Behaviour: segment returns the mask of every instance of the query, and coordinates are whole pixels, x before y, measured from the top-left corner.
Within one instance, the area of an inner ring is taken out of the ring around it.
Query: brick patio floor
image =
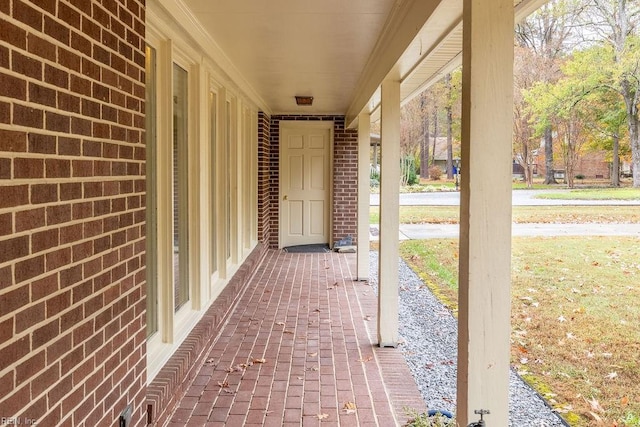
[[[424,412],[424,404],[400,351],[392,348],[377,348],[376,341],[377,296],[367,283],[354,281],[356,254],[319,253],[315,254],[298,254],[269,249],[210,351],[207,359],[169,420],[168,426],[391,426],[404,424],[408,418],[402,408],[409,407]]]

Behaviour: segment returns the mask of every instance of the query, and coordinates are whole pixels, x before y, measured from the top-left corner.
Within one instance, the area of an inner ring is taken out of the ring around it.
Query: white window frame
[[[156,169],[150,176],[157,188],[157,209],[155,213],[157,236],[146,255],[157,259],[158,295],[158,331],[147,339],[147,383],[151,382],[224,289],[233,275],[257,243],[257,155],[257,108],[242,96],[240,91],[218,67],[192,45],[177,26],[167,24],[168,15],[161,17],[154,8],[148,8],[146,42],[156,50],[156,103],[157,153],[155,157]],[[173,85],[172,76],[174,63],[188,72],[188,165],[188,242],[189,256],[188,265],[189,301],[174,313],[173,276],[173,216],[172,173],[165,172],[172,170]],[[216,126],[212,128],[210,94],[216,94]],[[216,247],[217,271],[211,269],[211,249]],[[230,235],[230,256],[227,258],[227,220],[232,225],[228,229]],[[210,230],[215,221],[216,238],[212,240]],[[230,202],[230,215],[226,217],[225,200]],[[249,248],[246,238],[249,233]]]

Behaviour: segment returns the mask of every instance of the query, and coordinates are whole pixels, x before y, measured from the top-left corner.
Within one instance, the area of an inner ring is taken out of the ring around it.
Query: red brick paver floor
[[[403,407],[424,411],[424,404],[401,353],[398,349],[376,347],[377,297],[367,282],[354,281],[356,255],[331,253],[313,254],[295,254],[269,249],[227,323],[223,328],[204,364],[170,419],[168,426],[387,426],[402,425],[407,419]]]

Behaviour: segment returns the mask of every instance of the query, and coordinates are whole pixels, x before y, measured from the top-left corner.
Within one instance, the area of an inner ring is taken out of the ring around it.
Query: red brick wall
[[[357,130],[345,129],[345,116],[321,115],[323,116],[281,115],[272,117],[270,124],[270,158],[269,167],[270,175],[269,182],[271,207],[270,212],[270,247],[277,247],[279,230],[278,218],[279,212],[278,194],[279,186],[279,120],[322,121],[334,121],[334,126],[333,205],[332,210],[333,220],[332,239],[331,244],[347,235],[351,235],[355,244],[357,235],[357,150],[358,140]]]
[[[605,151],[598,151],[594,152],[587,152],[580,156],[575,166],[575,175],[582,175],[588,179],[593,179],[597,178],[610,179],[611,176],[610,163],[607,159]],[[539,176],[544,176],[545,172],[545,168],[544,155],[539,155],[537,162],[537,171]],[[554,153],[554,170],[564,170],[565,168],[564,163],[562,162],[560,153]]]
[[[610,179],[611,172],[610,165],[606,158],[606,153],[602,150],[597,152],[593,152],[587,153],[580,157],[576,166],[576,174],[581,174],[586,178],[599,178]]]
[[[333,186],[334,190],[333,211],[333,242],[342,239],[348,235],[352,236],[354,244],[357,242],[358,166],[358,131],[353,129],[344,129],[344,118],[335,121],[334,160],[334,178]]]
[[[38,0],[0,0],[0,391],[0,416],[36,420],[39,426],[113,426],[127,404],[133,404],[134,425],[142,425],[145,418],[143,407],[145,391],[145,257],[144,37],[145,29],[144,0]]]

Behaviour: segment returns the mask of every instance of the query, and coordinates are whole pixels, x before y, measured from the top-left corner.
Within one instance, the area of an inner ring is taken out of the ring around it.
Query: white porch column
[[[508,402],[510,315],[511,201],[511,162],[513,101],[512,90],[514,9],[512,0],[464,0],[463,23],[463,56],[461,202],[459,283],[459,335],[457,397],[457,419],[461,426],[480,417],[473,412],[480,409],[490,410],[490,415],[485,416],[488,425],[508,426]]]
[[[358,124],[358,200],[357,253],[357,280],[368,280],[369,276],[369,248],[370,244],[369,231],[370,180],[370,114],[363,113],[359,115]]]
[[[400,134],[400,81],[385,80],[381,87],[381,152],[380,193],[380,236],[379,265],[378,342],[381,347],[396,347],[398,340],[398,297],[399,239],[399,194],[400,172],[400,152],[399,148]]]

